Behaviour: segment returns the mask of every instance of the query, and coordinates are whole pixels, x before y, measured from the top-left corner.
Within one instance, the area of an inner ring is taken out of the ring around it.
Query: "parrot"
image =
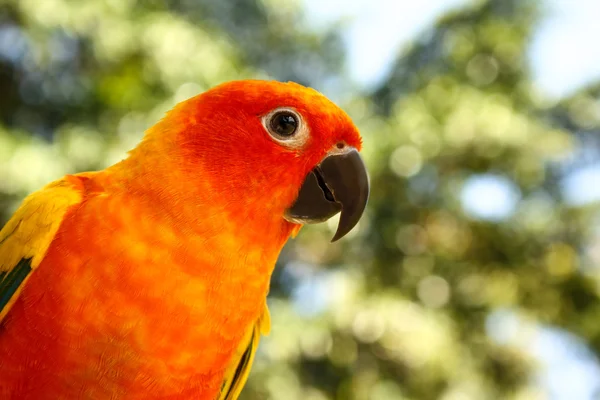
[[[343,237],[357,225],[366,208],[370,187],[368,172],[360,154],[363,139],[349,115],[317,90],[296,83],[271,80],[238,80],[219,84],[174,106],[157,123],[146,130],[140,142],[122,160],[102,170],[69,174],[28,195],[0,231],[0,399],[36,400],[89,399],[156,399],[237,400],[248,378],[261,336],[269,334],[271,324],[267,301],[272,272],[284,244],[305,225],[322,222],[340,214],[333,242]]]

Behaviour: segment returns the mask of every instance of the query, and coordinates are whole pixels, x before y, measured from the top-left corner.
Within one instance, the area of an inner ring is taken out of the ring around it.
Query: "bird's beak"
[[[292,222],[301,224],[323,222],[341,211],[341,214],[337,230],[331,242],[334,242],[346,235],[359,221],[366,206],[369,194],[369,180],[365,166],[357,150],[350,147],[343,151],[336,151],[325,157],[306,177],[295,203],[285,212],[285,218]]]

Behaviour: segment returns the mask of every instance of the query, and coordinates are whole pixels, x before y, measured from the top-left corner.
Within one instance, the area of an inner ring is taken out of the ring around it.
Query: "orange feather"
[[[306,175],[338,141],[360,149],[360,136],[347,115],[318,92],[290,83],[243,81],[224,84],[176,106],[167,116],[148,131],[140,145],[123,161],[103,171],[67,176],[57,183],[70,200],[59,212],[49,207],[58,195],[47,188],[30,196],[30,201],[22,206],[57,221],[56,227],[41,233],[22,209],[0,233],[0,273],[15,267],[14,262],[2,264],[2,259],[36,257],[31,273],[8,306],[0,331],[0,398],[29,399],[216,399],[232,366],[240,358],[240,348],[265,312],[270,277],[282,246],[301,227],[282,218],[285,210],[293,202]],[[280,106],[294,107],[305,119],[311,134],[308,142],[300,149],[285,148],[269,138],[259,118]]]

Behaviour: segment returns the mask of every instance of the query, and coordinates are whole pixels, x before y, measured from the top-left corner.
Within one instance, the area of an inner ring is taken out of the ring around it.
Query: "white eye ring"
[[[286,107],[282,107],[273,110],[261,118],[262,124],[274,141],[286,147],[296,149],[302,147],[306,142],[309,136],[309,129],[299,113],[294,109]]]

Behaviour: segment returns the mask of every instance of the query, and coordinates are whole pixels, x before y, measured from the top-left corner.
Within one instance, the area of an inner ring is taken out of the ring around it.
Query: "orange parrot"
[[[236,81],[221,85],[177,105],[161,121],[147,131],[141,143],[122,161],[102,171],[69,175],[28,196],[0,233],[0,399],[36,400],[85,399],[165,399],[228,400],[237,399],[248,376],[260,336],[271,329],[266,299],[275,262],[285,242],[304,224],[323,221],[341,211],[335,241],[355,227],[367,203],[370,182],[359,154],[362,139],[348,115],[317,91],[292,83],[264,81]]]

